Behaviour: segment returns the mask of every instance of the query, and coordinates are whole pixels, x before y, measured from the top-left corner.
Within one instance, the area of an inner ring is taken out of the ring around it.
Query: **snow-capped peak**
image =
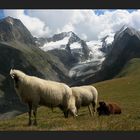
[[[114,41],[114,37],[115,33],[111,33],[107,35],[103,38],[101,40],[102,43],[106,43],[106,45],[110,44]]]
[[[105,49],[109,49],[107,45],[112,43],[114,39],[114,34],[112,33],[101,39],[87,42],[83,40],[82,40],[74,33],[70,31],[71,32],[63,32],[59,34],[55,34],[53,37],[49,38],[46,39],[46,41],[43,46],[39,47],[43,50],[46,51],[56,50],[54,52],[58,51],[57,52],[59,53],[59,50],[65,50],[70,53],[71,57],[73,57],[76,61],[76,62],[73,66],[69,72],[69,76],[71,77],[76,76],[76,77],[85,74],[93,73],[100,69],[103,61],[104,61],[106,55],[106,51],[103,51],[103,47],[105,47]],[[88,71],[87,69],[88,67]]]
[[[45,51],[48,51],[56,49],[66,49],[68,46],[73,54],[73,50],[77,51],[79,50],[80,52],[82,48],[86,46],[86,43],[83,44],[83,42],[76,34],[71,31],[69,32],[63,32],[59,34],[55,34],[53,37],[49,38],[47,38],[45,43],[43,44],[45,45],[40,46],[41,49]]]

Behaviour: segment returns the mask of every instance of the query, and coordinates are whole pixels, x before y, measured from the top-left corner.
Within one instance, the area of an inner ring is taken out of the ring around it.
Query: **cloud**
[[[33,36],[40,37],[48,37],[53,35],[57,33],[71,31],[75,32],[79,36],[83,39],[92,40],[96,40],[103,37],[108,34],[112,32],[116,32],[118,30],[125,24],[129,25],[139,30],[140,28],[140,10],[135,10],[130,12],[126,10],[96,10],[49,10],[45,9],[47,10],[4,10],[5,17],[6,16],[11,16],[20,19],[23,23],[30,31],[33,35]]]

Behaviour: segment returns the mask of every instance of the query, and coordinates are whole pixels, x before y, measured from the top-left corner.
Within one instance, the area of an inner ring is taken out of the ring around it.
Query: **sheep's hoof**
[[[77,115],[76,113],[73,117],[75,118],[79,116]]]

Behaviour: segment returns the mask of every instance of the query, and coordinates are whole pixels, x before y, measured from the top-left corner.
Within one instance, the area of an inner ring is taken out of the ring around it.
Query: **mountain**
[[[13,82],[9,75],[10,69],[12,68],[19,69],[30,75],[38,76],[38,77],[51,80],[64,82],[69,83],[68,71],[58,58],[48,52],[45,52],[38,48],[36,44],[35,39],[28,30],[23,24],[20,20],[10,17],[6,17],[8,18],[1,19],[0,22],[0,67],[1,65],[0,72],[0,118],[3,118],[3,114],[6,118],[6,116],[11,117],[16,115],[25,111],[27,111],[27,107],[23,104],[20,101],[18,97],[15,92]]]
[[[112,48],[112,43],[114,38],[113,34],[106,36],[106,39],[102,39],[95,41],[96,40],[87,42],[86,43],[90,51],[89,56],[89,57],[86,61],[75,64],[76,65],[72,67],[69,72],[69,76],[73,79],[73,81],[81,80],[82,78],[82,80],[86,77],[87,77],[92,74],[94,74],[101,69],[102,64],[106,57],[110,52]]]
[[[112,46],[112,50],[108,56],[107,57],[104,63],[103,62],[103,67],[107,67],[104,69],[109,69],[107,70],[110,74],[109,75],[110,78],[116,75],[116,73],[118,73],[127,62],[133,58],[139,58],[140,56],[140,32],[131,27],[125,27],[125,26],[119,30],[114,37],[114,41]],[[111,74],[110,72],[111,70]]]
[[[88,77],[84,77],[84,78],[83,82],[77,81],[78,82],[74,84],[87,84],[100,81],[111,79],[117,75],[119,74],[119,73],[125,66],[127,62],[134,58],[140,58],[140,32],[135,29],[131,27],[125,26],[124,26],[118,31],[117,31],[114,37],[114,40],[112,44],[112,48],[110,52],[106,57],[106,58],[102,64],[102,66],[101,68],[96,74],[92,74]]]
[[[36,45],[35,44],[34,38],[28,30],[19,19],[15,19],[11,17],[7,17],[3,20],[2,18],[0,21],[0,41],[6,42],[7,40],[8,42],[11,41],[18,40],[23,43],[28,44]]]
[[[84,76],[97,72],[100,68],[102,63],[105,58],[105,57],[109,52],[111,49],[111,47],[110,47],[114,38],[114,34],[111,34],[107,36],[107,37],[103,39],[103,38],[97,41],[85,41],[79,38],[76,34],[71,31],[69,32],[63,32],[59,34],[56,34],[50,38],[36,38],[36,42],[40,48],[46,52],[49,52],[54,55],[57,56],[66,67],[69,71],[69,74],[68,74],[71,79],[75,81],[75,80],[80,79]]]
[[[125,26],[121,28],[120,31],[117,32],[114,37],[114,41],[112,46],[112,50],[108,56],[107,57],[104,63],[103,62],[103,66],[105,69],[109,69],[107,70],[110,74],[109,73],[109,77],[112,77],[116,75],[127,62],[133,58],[139,58],[140,56],[140,32],[131,27],[125,27]],[[111,72],[111,73],[109,72],[110,70]]]
[[[50,52],[56,56],[69,68],[73,66],[74,64],[78,62],[88,60],[90,51],[85,41],[81,39],[74,33],[70,31],[71,32],[63,32],[59,34],[55,34],[55,35],[49,38],[41,38],[36,40],[36,41],[42,50],[49,52]]]

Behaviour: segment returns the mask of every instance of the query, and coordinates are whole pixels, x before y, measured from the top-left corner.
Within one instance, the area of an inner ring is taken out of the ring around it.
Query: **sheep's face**
[[[10,71],[10,75],[11,77],[14,81],[15,87],[18,88],[19,82],[19,78],[15,72],[13,72],[15,71],[11,69]]]
[[[10,75],[13,80],[15,76],[14,72],[15,71],[11,69],[10,71]]]
[[[10,74],[11,78],[15,80],[16,79],[17,81],[18,77],[15,71],[11,69],[10,72]]]
[[[97,109],[98,114],[101,115],[109,115],[108,108],[107,104],[105,102],[101,101],[100,100],[99,105],[100,105]]]

